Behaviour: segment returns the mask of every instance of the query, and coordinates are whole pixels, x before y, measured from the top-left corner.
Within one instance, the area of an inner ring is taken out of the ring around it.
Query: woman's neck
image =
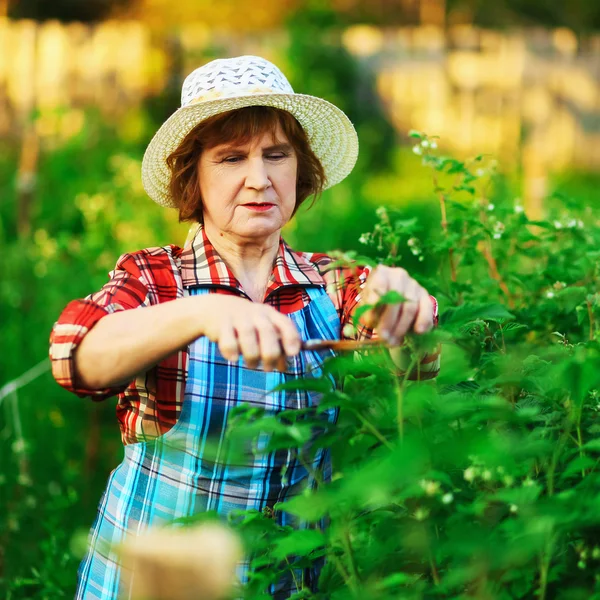
[[[278,252],[280,236],[279,232],[273,234],[266,239],[258,241],[253,239],[243,240],[230,236],[225,232],[214,231],[209,227],[205,227],[205,234],[219,255],[226,263],[251,299],[256,302],[263,302],[266,289],[273,269],[273,265]]]

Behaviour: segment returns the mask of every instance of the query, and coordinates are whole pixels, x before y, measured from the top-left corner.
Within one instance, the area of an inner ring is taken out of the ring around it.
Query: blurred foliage
[[[110,17],[123,17],[139,19],[161,28],[174,26],[191,21],[201,21],[212,27],[245,31],[267,29],[279,26],[293,14],[299,12],[315,16],[315,11],[324,10],[334,12],[340,24],[349,25],[359,23],[386,25],[415,25],[421,21],[421,5],[426,3],[445,14],[448,22],[471,23],[484,27],[497,28],[538,25],[552,27],[568,27],[578,32],[592,31],[600,27],[600,5],[594,0],[498,0],[492,3],[481,0],[448,0],[444,1],[420,0],[411,3],[386,0],[293,0],[286,2],[271,0],[261,0],[250,10],[244,10],[246,4],[238,0],[223,0],[217,3],[206,0],[191,0],[175,3],[165,0],[56,0],[49,2],[42,0],[8,0],[8,15],[12,18],[29,18],[38,20],[57,19],[63,21],[76,21],[91,22]]]
[[[365,74],[324,35],[336,17],[329,10],[311,10],[309,15],[298,14],[290,21],[289,72],[296,89],[333,99],[353,117],[361,138],[361,156],[355,172],[287,226],[285,237],[297,249],[326,251],[341,248],[405,267],[441,299],[442,315],[440,330],[421,343],[443,345],[443,371],[437,383],[414,384],[392,378],[386,356],[370,355],[358,363],[342,358],[327,367],[347,384],[343,391],[327,393],[323,405],[342,405],[342,418],[323,444],[333,447],[336,481],[285,508],[310,521],[327,513],[333,524],[325,533],[280,531],[257,515],[243,516],[240,527],[259,558],[275,549],[273,569],[259,569],[249,588],[250,597],[285,567],[288,550],[305,563],[327,554],[321,597],[434,597],[527,598],[545,585],[546,597],[559,597],[563,588],[588,599],[595,594],[596,461],[597,295],[598,228],[594,202],[597,179],[584,174],[559,179],[560,194],[548,199],[549,220],[530,224],[512,193],[512,183],[496,175],[494,165],[481,157],[468,164],[437,156],[432,138],[415,138],[415,153],[399,148],[389,125],[372,105],[373,91],[364,92]],[[7,139],[0,146],[0,308],[3,349],[0,361],[0,385],[18,376],[46,356],[49,330],[66,302],[101,288],[120,253],[155,245],[183,243],[188,228],[177,223],[176,214],[153,205],[139,184],[141,156],[150,136],[164,117],[164,101],[155,99],[107,124],[100,115],[87,112],[80,132],[58,140],[44,139],[28,218],[29,232],[17,232],[17,213],[27,190],[17,176],[21,147]],[[1,403],[0,415],[0,596],[15,599],[72,597],[81,547],[74,532],[88,530],[109,471],[119,462],[122,450],[112,404],[94,405],[63,392],[47,373]],[[441,198],[447,214],[447,227],[440,227]],[[246,414],[239,413],[239,435],[244,435]],[[37,114],[33,119],[50,119],[57,115]]]
[[[111,15],[118,9],[122,9],[132,2],[129,0],[84,0],[54,0],[50,3],[46,0],[8,0],[8,17],[17,19],[25,18],[43,21],[51,19],[55,19],[65,22],[75,21],[92,22],[101,20]]]

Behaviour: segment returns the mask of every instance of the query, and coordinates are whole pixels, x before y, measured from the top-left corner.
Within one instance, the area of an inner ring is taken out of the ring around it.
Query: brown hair
[[[171,172],[170,191],[175,204],[179,211],[179,220],[203,222],[202,207],[198,177],[198,162],[203,151],[222,144],[233,143],[245,144],[255,137],[268,132],[275,136],[278,124],[295,152],[298,162],[295,213],[299,207],[309,196],[314,195],[315,201],[321,193],[325,183],[325,175],[323,167],[311,148],[306,133],[297,120],[289,112],[272,107],[260,106],[250,106],[216,115],[202,122],[188,133],[175,151],[170,154],[166,161]]]

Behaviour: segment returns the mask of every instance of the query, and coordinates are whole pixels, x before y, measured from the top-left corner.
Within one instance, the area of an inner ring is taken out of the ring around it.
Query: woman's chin
[[[242,237],[249,238],[264,239],[267,237],[274,235],[279,235],[284,224],[279,221],[275,222],[271,219],[263,218],[253,218],[237,229],[236,233]]]

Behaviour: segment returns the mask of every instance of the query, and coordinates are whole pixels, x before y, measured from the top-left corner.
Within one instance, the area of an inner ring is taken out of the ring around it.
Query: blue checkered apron
[[[111,474],[90,534],[89,551],[79,567],[76,599],[120,600],[130,598],[130,593],[121,580],[121,567],[113,549],[129,535],[138,535],[151,526],[169,525],[173,520],[212,510],[224,516],[236,509],[256,509],[260,511],[296,494],[314,482],[304,466],[298,463],[295,452],[283,450],[249,456],[247,464],[233,466],[225,460],[225,433],[228,415],[232,408],[244,403],[263,408],[270,414],[318,405],[319,396],[316,392],[301,390],[271,392],[279,385],[299,377],[320,375],[322,362],[331,352],[303,352],[289,361],[286,372],[265,372],[244,367],[243,362],[231,363],[223,358],[215,344],[203,336],[189,346],[189,363],[184,402],[180,417],[175,426],[160,438],[126,445],[124,460]],[[309,303],[303,309],[288,315],[298,328],[303,339],[339,339],[340,321],[334,306],[323,287],[308,287]],[[274,598],[288,598],[296,589],[290,577],[268,590]],[[329,452],[317,450],[312,467],[321,470],[328,478]],[[275,515],[281,525],[303,526],[290,522],[290,516],[277,510]],[[239,566],[238,572],[242,582],[247,579],[247,562]],[[190,295],[207,294],[210,290],[201,287],[189,289]],[[337,417],[337,411],[324,412],[324,418],[333,422]]]

